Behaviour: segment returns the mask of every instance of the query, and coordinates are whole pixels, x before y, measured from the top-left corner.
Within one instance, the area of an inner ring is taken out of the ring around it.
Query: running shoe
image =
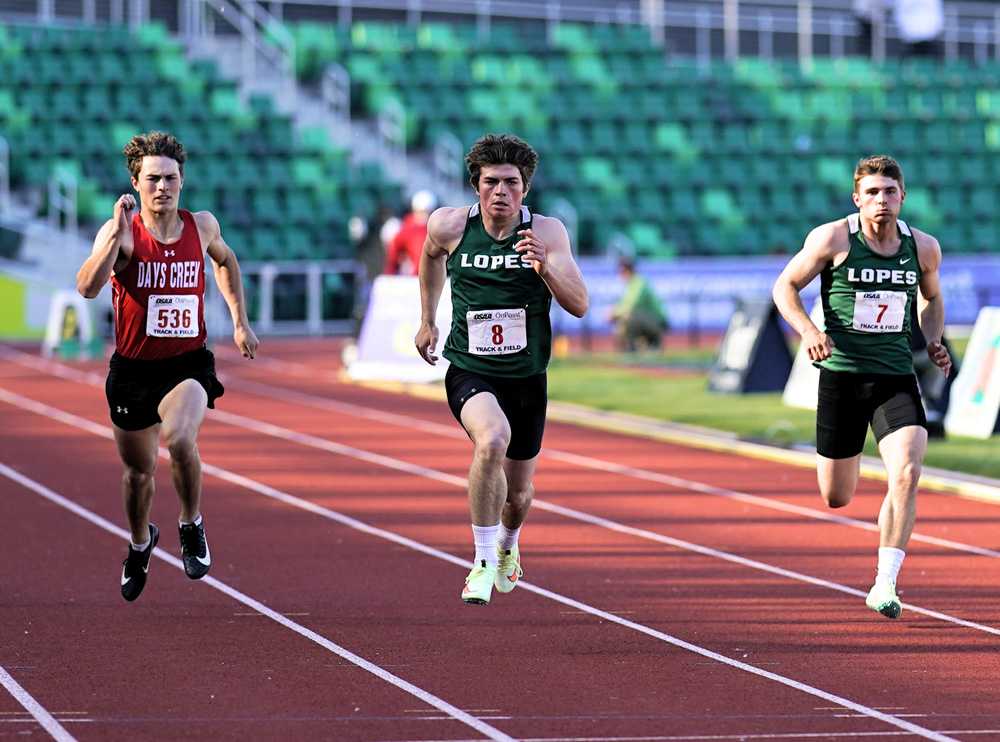
[[[894,583],[876,581],[870,590],[866,599],[866,605],[873,610],[889,618],[894,619],[898,618],[901,614],[902,609],[900,601],[896,594]]]
[[[522,577],[523,573],[520,562],[518,545],[514,544],[510,550],[503,550],[498,546],[499,563],[494,585],[497,590],[502,593],[509,593],[515,588],[518,580]]]
[[[198,524],[188,524],[179,526],[179,534],[183,564],[186,575],[191,579],[200,579],[208,572],[211,564],[211,557],[205,534],[204,519]]]
[[[122,597],[127,601],[131,602],[137,599],[141,593],[146,583],[152,553],[158,541],[159,530],[154,524],[150,523],[148,527],[150,539],[150,545],[143,551],[135,551],[129,542],[127,556],[123,563],[122,571],[120,580]]]
[[[487,565],[486,560],[482,560],[479,565],[473,567],[466,579],[462,594],[462,600],[468,604],[487,605],[490,601],[492,591],[497,574],[497,567]]]

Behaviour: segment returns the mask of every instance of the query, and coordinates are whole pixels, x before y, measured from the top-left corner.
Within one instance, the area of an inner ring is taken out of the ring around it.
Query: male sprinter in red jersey
[[[212,259],[216,282],[231,312],[235,342],[245,358],[253,358],[259,342],[248,323],[239,266],[235,255],[222,238],[217,219],[207,211],[192,213],[178,208],[186,156],[183,146],[171,135],[159,132],[135,136],[124,148],[133,188],[140,194],[140,212],[128,219],[136,199],[130,194],[122,195],[114,205],[114,216],[99,230],[92,252],[77,274],[77,290],[86,298],[95,298],[110,278],[112,283],[115,320],[116,351],[111,358],[106,390],[117,448],[125,468],[121,486],[132,537],[121,575],[121,592],[126,601],[134,601],[144,589],[152,551],[158,541],[159,529],[149,521],[160,433],[170,453],[172,479],[181,503],[179,531],[183,564],[188,578],[199,579],[207,573],[212,562],[200,511],[201,465],[196,438],[206,410],[225,392],[215,375],[214,356],[207,348],[204,317],[205,253]]]

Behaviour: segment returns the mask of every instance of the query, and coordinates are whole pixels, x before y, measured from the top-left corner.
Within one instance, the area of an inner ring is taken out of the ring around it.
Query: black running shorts
[[[140,430],[161,422],[157,409],[163,398],[182,381],[190,378],[199,382],[208,394],[208,407],[214,407],[214,401],[224,394],[224,388],[216,376],[214,355],[205,347],[169,358],[154,360],[138,360],[126,358],[115,352],[111,358],[105,389],[112,422],[121,429],[131,431]]]
[[[488,376],[467,371],[451,364],[446,374],[445,384],[449,406],[456,419],[461,423],[461,412],[465,404],[472,396],[484,392],[492,394],[497,400],[511,427],[511,437],[506,454],[507,458],[515,460],[529,460],[537,456],[540,450],[545,424],[547,401],[547,377],[545,373],[519,378]]]
[[[820,369],[817,414],[817,452],[822,456],[833,459],[850,458],[862,452],[869,424],[877,442],[889,434],[904,427],[917,425],[927,428],[926,418],[916,378],[913,374],[899,375],[861,374]]]

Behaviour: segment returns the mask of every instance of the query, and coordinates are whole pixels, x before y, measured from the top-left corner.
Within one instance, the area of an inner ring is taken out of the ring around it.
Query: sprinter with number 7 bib
[[[518,538],[533,496],[532,479],[541,445],[547,405],[546,370],[551,352],[550,308],[552,296],[572,315],[582,318],[588,307],[588,293],[571,251],[567,230],[558,219],[531,213],[523,203],[539,157],[527,143],[511,135],[486,135],[473,145],[465,160],[479,201],[470,207],[440,208],[431,215],[420,265],[421,325],[414,342],[426,362],[434,364],[439,332],[434,320],[446,277],[450,277],[453,322],[442,354],[451,362],[445,378],[449,407],[474,444],[468,493],[476,555],[461,596],[466,604],[489,604],[494,586],[502,593],[510,592],[522,574]]]
[[[132,536],[120,578],[121,595],[133,602],[144,589],[152,553],[160,532],[149,520],[160,435],[170,454],[172,479],[180,501],[179,538],[186,576],[197,580],[207,573],[212,562],[200,510],[202,474],[196,439],[206,411],[224,391],[215,373],[214,355],[207,348],[204,316],[205,253],[212,259],[217,285],[228,306],[234,325],[234,341],[245,358],[253,358],[259,343],[247,320],[240,270],[235,255],[222,238],[218,222],[209,211],[193,213],[177,208],[183,184],[184,147],[170,134],[153,132],[133,137],[124,149],[133,188],[139,193],[140,211],[128,218],[136,203],[133,194],[123,194],[114,205],[114,216],[100,228],[91,254],[77,273],[77,290],[87,298],[95,298],[110,279],[112,286],[116,346],[105,387],[116,444],[124,467],[122,494]]]
[[[899,618],[902,606],[894,588],[915,520],[917,487],[927,446],[926,418],[912,363],[910,309],[914,301],[930,359],[947,375],[952,362],[943,344],[944,310],[939,277],[941,249],[937,239],[897,219],[906,193],[899,163],[886,156],[862,158],[855,170],[853,199],[860,212],[815,228],[775,282],[773,298],[782,315],[800,335],[811,360],[820,368],[817,414],[817,458],[819,491],[829,507],[846,507],[855,493],[865,438],[870,424],[887,472],[888,489],[878,514],[880,541],[875,582],[865,599],[868,607],[889,618]],[[826,330],[817,328],[806,313],[799,294],[817,275],[821,275],[821,297]]]

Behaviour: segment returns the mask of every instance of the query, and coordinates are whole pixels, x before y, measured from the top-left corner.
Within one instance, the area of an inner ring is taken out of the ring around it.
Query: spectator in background
[[[427,235],[427,221],[436,204],[436,198],[430,191],[420,190],[413,195],[411,201],[411,212],[404,217],[401,227],[388,244],[384,270],[386,274],[418,275],[420,258]]]
[[[871,56],[873,47],[873,36],[877,25],[884,24],[887,12],[893,0],[853,0],[853,7],[854,14],[860,26],[860,31],[857,37],[858,46],[855,52],[862,56]]]
[[[618,347],[622,350],[631,352],[637,350],[640,341],[648,347],[657,349],[661,347],[663,334],[669,330],[669,322],[661,302],[646,279],[639,275],[635,269],[634,260],[628,256],[622,256],[619,261],[619,272],[626,284],[625,291],[617,306],[611,311],[611,319],[615,324],[615,331]]]
[[[895,0],[895,21],[902,41],[908,45],[908,53],[921,56],[939,56],[939,41],[944,29],[943,0]]]

